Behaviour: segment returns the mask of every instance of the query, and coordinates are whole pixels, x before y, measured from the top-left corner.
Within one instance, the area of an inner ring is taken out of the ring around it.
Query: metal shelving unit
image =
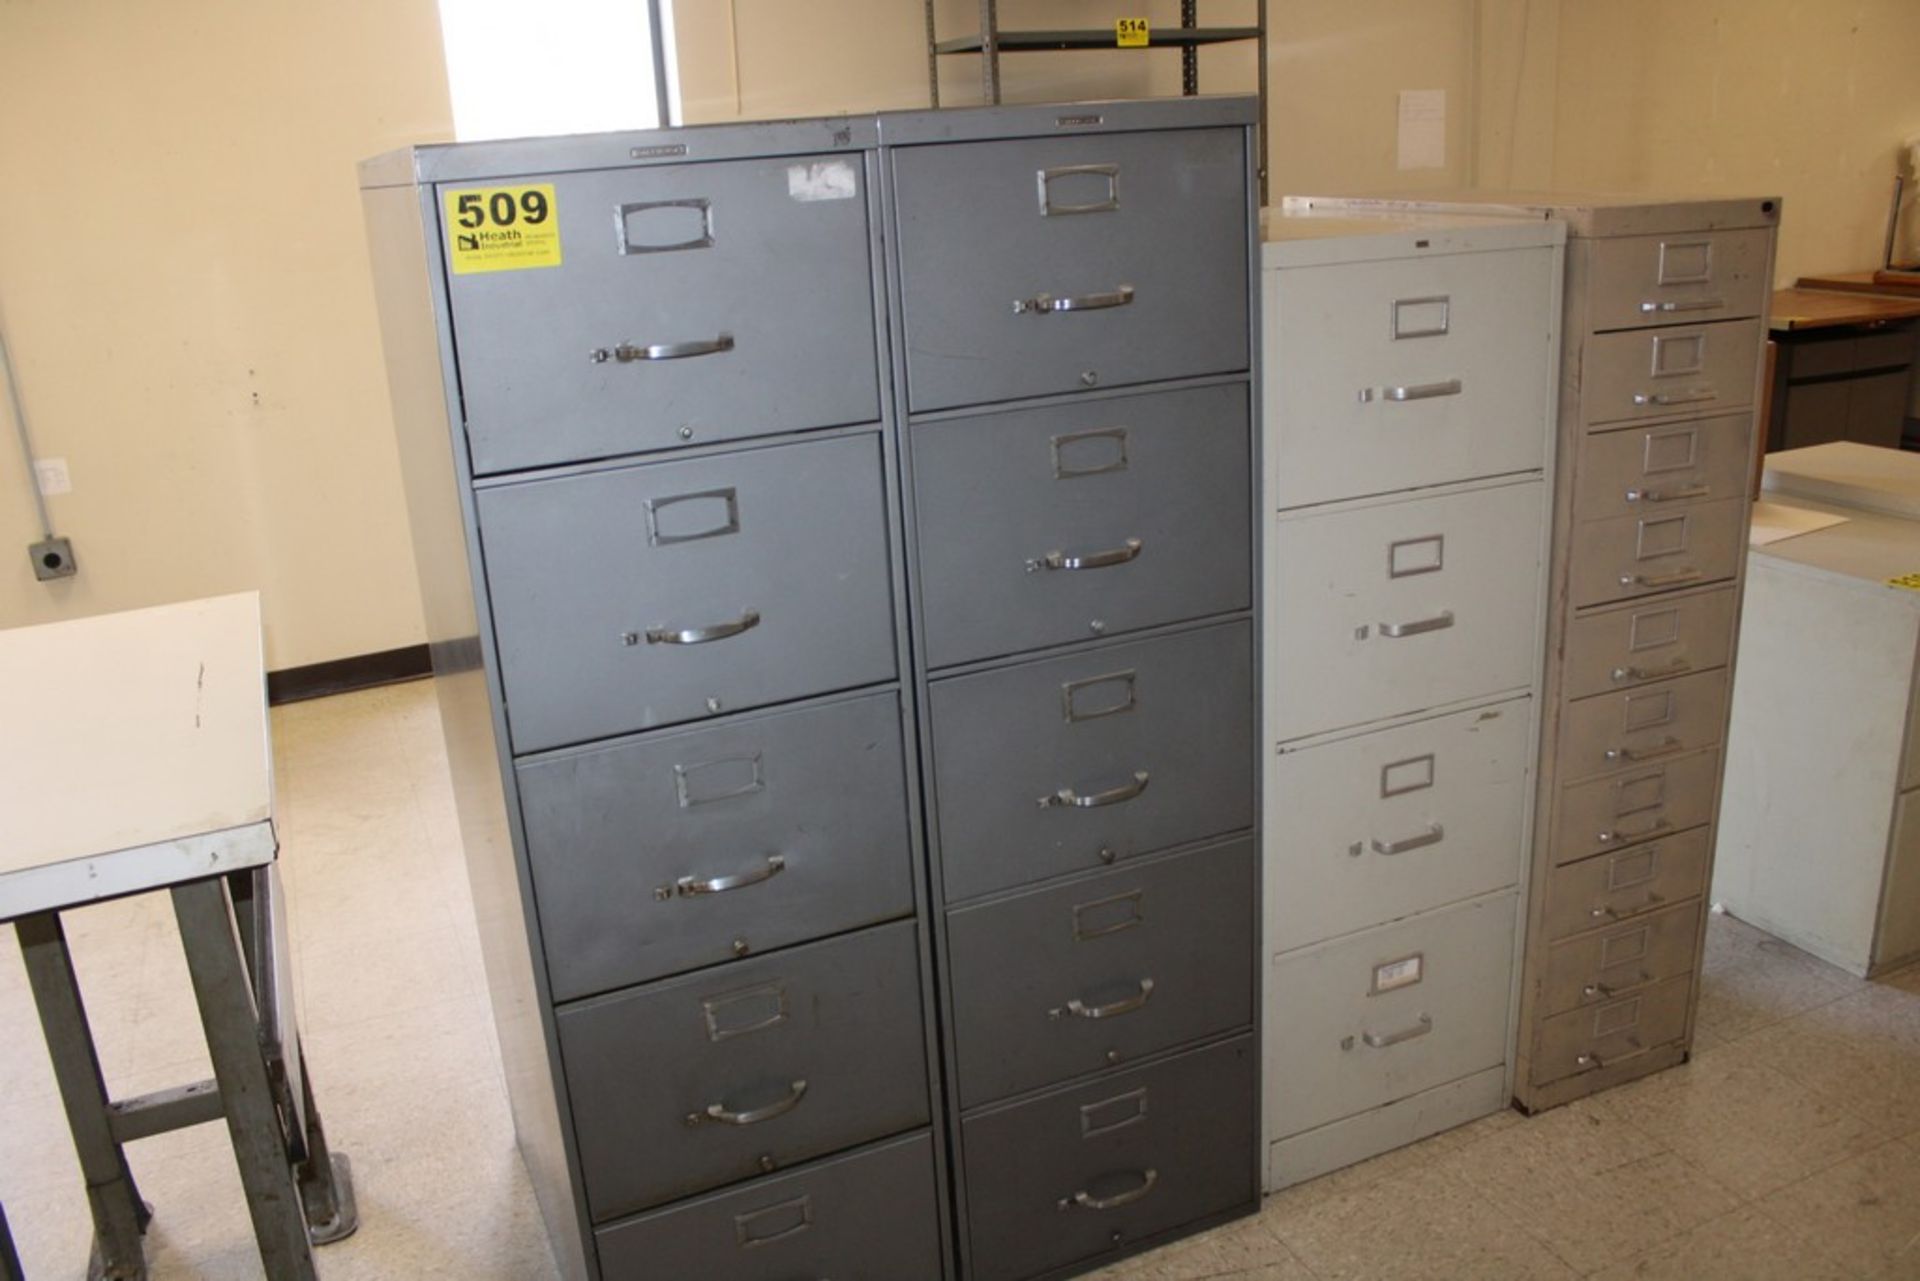
[[[981,57],[983,91],[989,104],[1001,103],[1000,55],[1004,52],[1180,49],[1182,64],[1182,95],[1195,97],[1199,92],[1198,50],[1203,46],[1249,40],[1255,41],[1261,121],[1257,129],[1258,171],[1261,205],[1267,202],[1268,172],[1267,128],[1268,66],[1266,35],[1266,0],[1256,0],[1256,20],[1252,26],[1201,27],[1198,20],[1198,0],[1182,0],[1180,26],[1153,30],[1148,45],[1120,46],[1113,29],[1001,29],[998,19],[998,0],[979,0],[980,16],[978,32],[942,40],[936,26],[936,0],[925,0],[930,103],[940,107],[939,61],[942,56],[976,54]]]

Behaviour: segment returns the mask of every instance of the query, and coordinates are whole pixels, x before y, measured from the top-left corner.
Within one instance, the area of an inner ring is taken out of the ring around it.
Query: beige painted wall
[[[1920,131],[1920,0],[1560,0],[1552,179],[1563,186],[1626,191],[1676,190],[1716,194],[1778,194],[1786,200],[1775,277],[1783,285],[1808,272],[1856,270],[1879,264],[1899,141]]]
[[[269,666],[281,668],[415,643],[422,638],[353,167],[363,155],[451,133],[434,0],[167,0],[12,0],[0,4],[0,170],[10,181],[0,208],[0,300],[39,454],[69,460],[75,492],[50,499],[57,528],[75,540],[80,576],[47,585],[33,580],[24,547],[39,534],[10,427],[0,419],[0,627],[258,587],[265,596]]]

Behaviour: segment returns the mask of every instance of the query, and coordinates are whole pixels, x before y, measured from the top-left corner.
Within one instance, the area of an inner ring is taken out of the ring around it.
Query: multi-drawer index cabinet
[[[903,114],[420,148],[368,162],[361,171],[416,550],[496,1021],[521,1148],[569,1279],[1061,1277],[1256,1205],[1254,635],[1250,100],[1220,100]]]
[[[1745,553],[1756,411],[1779,200],[1766,198],[1663,201],[1647,197],[1469,197],[1402,201],[1303,201],[1318,208],[1400,207],[1566,220],[1569,226],[1553,566],[1535,851],[1514,1097],[1530,1110],[1551,1107],[1677,1063],[1688,1055],[1704,929]]]
[[[1277,1190],[1506,1106],[1539,697],[1564,225],[1451,218],[1331,218],[1266,211],[1262,265],[1265,594],[1265,1121],[1267,1186]]]

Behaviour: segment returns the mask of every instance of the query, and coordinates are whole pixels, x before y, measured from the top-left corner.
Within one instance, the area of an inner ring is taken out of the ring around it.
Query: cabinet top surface
[[[1920,521],[1796,497],[1787,500],[1790,506],[1847,517],[1844,523],[1751,549],[1749,555],[1754,568],[1768,563],[1813,571],[1822,576],[1849,580],[1863,590],[1884,592],[1920,611],[1920,590],[1893,585],[1890,580],[1920,574]]]
[[[1780,496],[1809,499],[1843,508],[1880,512],[1920,521],[1920,454],[1851,442],[1833,442],[1767,454],[1762,483],[1764,489]]]
[[[0,890],[12,875],[59,862],[186,839],[265,822],[271,816],[271,773],[258,595],[250,593],[0,631]]]
[[[1703,231],[1727,228],[1775,226],[1779,221],[1781,202],[1777,196],[1701,197],[1653,194],[1508,191],[1489,189],[1438,190],[1418,192],[1288,196],[1287,207],[1327,210],[1376,210],[1487,215],[1526,218],[1558,218],[1567,222],[1571,236],[1594,237]]]
[[[1316,211],[1285,204],[1261,210],[1262,263],[1267,269],[1328,263],[1563,245],[1567,227],[1559,220],[1502,218],[1445,213]]]

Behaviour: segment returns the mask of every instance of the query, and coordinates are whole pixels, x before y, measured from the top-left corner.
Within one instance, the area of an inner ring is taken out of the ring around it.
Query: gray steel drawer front
[[[1594,239],[1589,242],[1592,265],[1586,324],[1596,330],[1708,321],[1760,315],[1772,286],[1765,273],[1774,231],[1769,228]]]
[[[1558,763],[1559,778],[1571,780],[1611,773],[1685,752],[1719,744],[1725,732],[1728,706],[1728,673],[1721,669],[1580,700],[1567,707],[1560,726]]]
[[[1658,837],[1663,838],[1710,821],[1720,779],[1719,752],[1707,751],[1676,757],[1615,775],[1569,785],[1561,790],[1555,816],[1554,863],[1564,863]]]
[[[910,408],[919,411],[1248,368],[1246,162],[1242,130],[1219,128],[914,146],[892,151]]]
[[[1724,666],[1731,652],[1735,609],[1734,590],[1729,587],[1714,592],[1663,598],[1587,615],[1572,621],[1567,629],[1563,667],[1564,695],[1572,699]]]
[[[560,232],[560,265],[461,274],[453,237],[476,234],[459,226],[458,199],[465,192],[490,200],[498,184],[462,184],[438,189],[450,267],[448,281],[473,471],[482,474],[878,418],[879,410],[871,257],[863,157],[841,153],[514,178],[507,191],[547,183]]]
[[[1721,412],[1753,403],[1761,331],[1757,319],[1715,325],[1604,334],[1588,339],[1582,354],[1581,414],[1591,430],[1606,430],[1610,424],[1634,420]]]
[[[1691,977],[1684,975],[1602,1005],[1569,1011],[1540,1021],[1530,1076],[1535,1084],[1543,1084],[1580,1073],[1599,1070],[1681,1039],[1685,1033],[1690,1003]]]
[[[603,1281],[792,1281],[826,1277],[834,1281],[903,1281],[940,1276],[941,1254],[931,1138],[923,1134],[810,1165],[792,1173],[765,1178],[735,1190],[600,1228],[596,1234]]]
[[[1232,384],[914,426],[912,430],[921,586],[929,666],[941,666],[1248,607],[1251,596],[1248,408],[1246,387]]]
[[[890,691],[810,709],[729,719],[719,724],[576,751],[519,765],[520,795],[553,995],[563,1001],[904,915],[913,911],[912,871],[898,698]]]
[[[1569,592],[1576,608],[1733,578],[1746,552],[1747,510],[1740,496],[1679,507],[1579,523],[1576,527],[1569,556]]]
[[[1253,822],[1253,703],[1250,624],[1240,622],[932,682],[929,696],[943,884],[951,902],[1248,827]]]
[[[1628,920],[1702,892],[1709,862],[1708,828],[1701,827],[1685,833],[1550,869],[1543,920],[1544,936],[1553,941],[1594,928]]]
[[[1253,1177],[1258,1126],[1253,1103],[1258,1058],[1250,1038],[1245,1037],[962,1122],[961,1138],[968,1199],[972,1273],[976,1281],[1012,1281],[1097,1255],[1210,1214],[1249,1204],[1258,1196]]]
[[[1701,913],[1700,900],[1690,899],[1670,907],[1588,935],[1556,943],[1549,952],[1540,1000],[1541,1013],[1546,1015],[1605,1002],[1658,981],[1691,973],[1697,951]]]
[[[1589,435],[1582,438],[1575,511],[1579,520],[1666,511],[1694,503],[1737,496],[1747,487],[1752,460],[1750,412],[1705,419]]]
[[[948,921],[949,968],[954,996],[952,1017],[962,1107],[971,1107],[1249,1024],[1252,1018],[1254,844],[1243,840],[952,913]]]
[[[476,494],[513,747],[521,753],[888,680],[895,672],[887,525],[877,437],[861,435],[488,488]]]
[[[565,1008],[557,1020],[589,1208],[596,1223],[927,1123],[928,1101],[915,923],[892,924]]]

